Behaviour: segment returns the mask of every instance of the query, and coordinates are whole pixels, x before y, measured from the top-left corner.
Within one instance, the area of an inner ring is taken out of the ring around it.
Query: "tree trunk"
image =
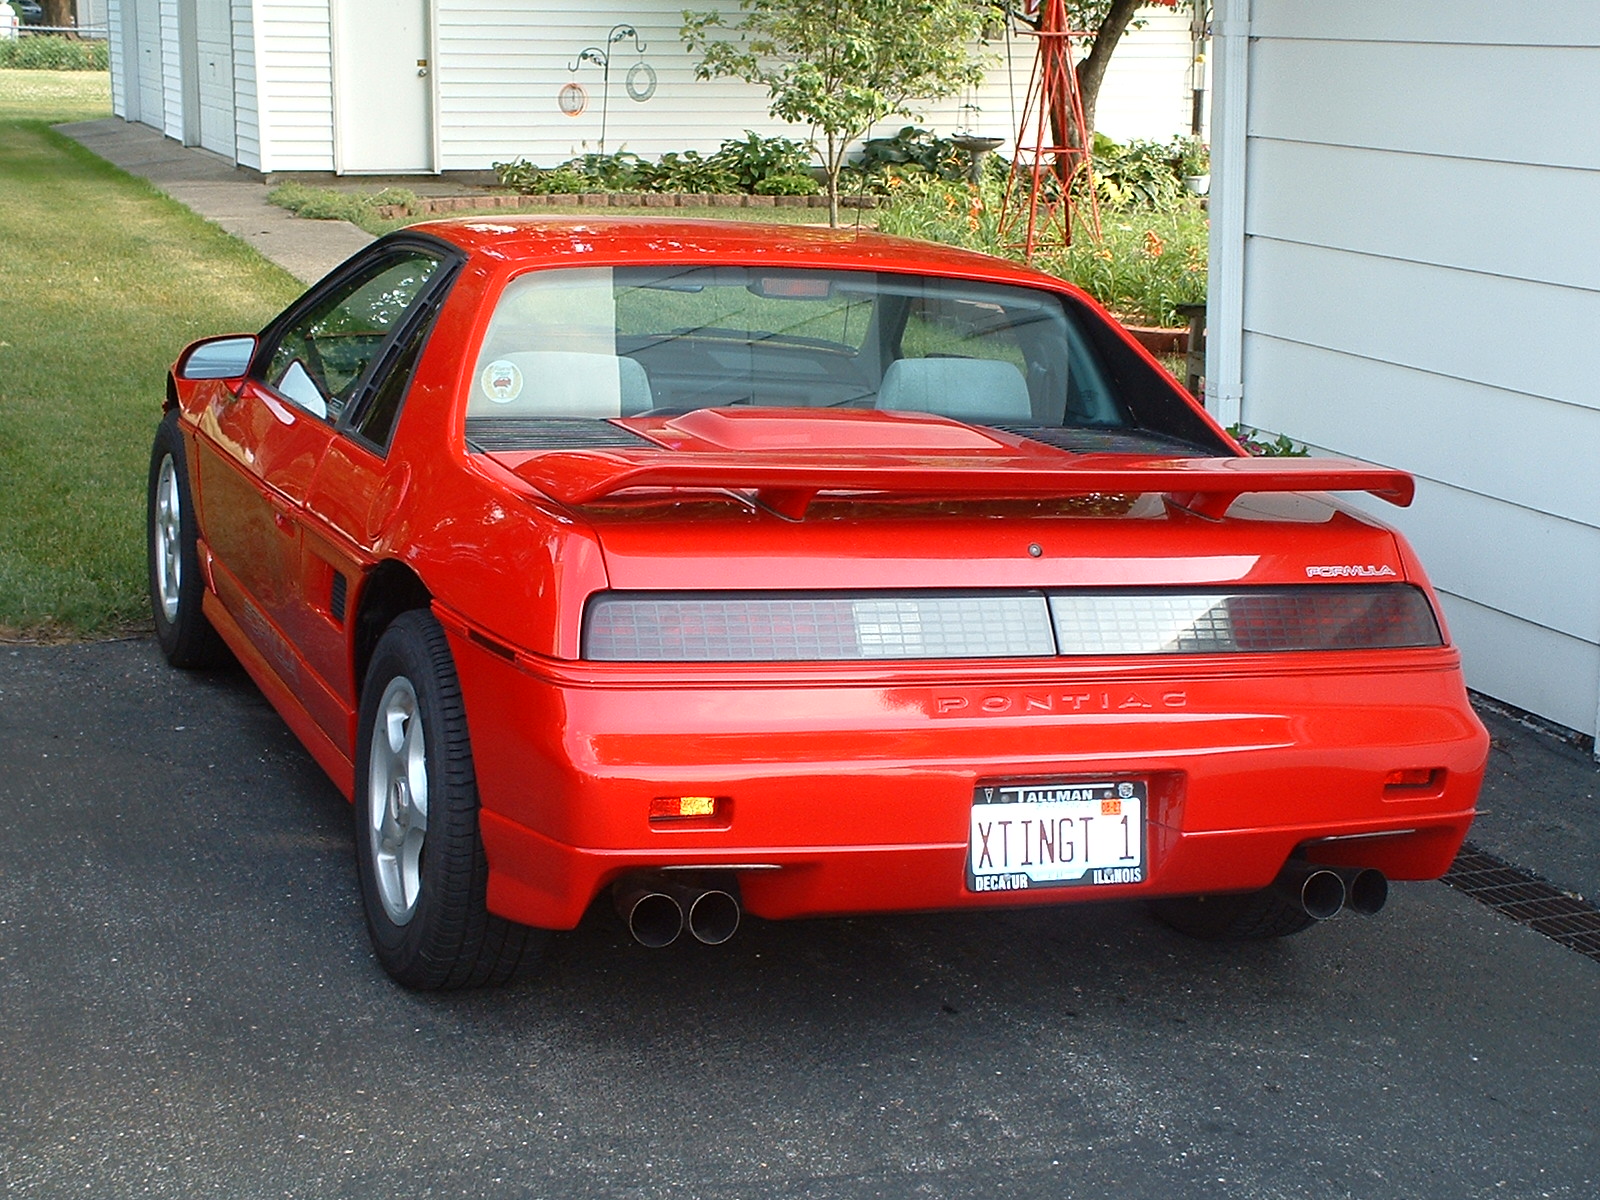
[[[1084,114],[1085,148],[1092,148],[1097,97],[1112,56],[1119,42],[1144,0],[1114,0],[1097,30],[1089,54],[1075,67]]]
[[[829,132],[826,136],[826,150],[824,156],[824,169],[830,228],[837,228],[839,224],[839,184],[848,140]]]
[[[64,27],[74,25],[74,0],[41,0],[41,6],[43,10],[43,24],[47,26]]]

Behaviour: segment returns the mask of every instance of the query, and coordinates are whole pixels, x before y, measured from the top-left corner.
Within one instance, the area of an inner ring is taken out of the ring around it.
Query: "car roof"
[[[589,217],[491,216],[426,222],[408,227],[404,232],[430,234],[472,253],[523,265],[599,265],[687,259],[790,267],[849,268],[952,275],[1081,293],[1060,279],[993,256],[867,230],[720,220],[614,216]]]

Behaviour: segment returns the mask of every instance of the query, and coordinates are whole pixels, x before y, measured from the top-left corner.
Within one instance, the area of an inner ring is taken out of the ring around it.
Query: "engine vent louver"
[[[586,419],[565,419],[531,420],[496,418],[469,418],[466,425],[466,439],[470,448],[481,453],[654,446],[649,440],[607,421]]]

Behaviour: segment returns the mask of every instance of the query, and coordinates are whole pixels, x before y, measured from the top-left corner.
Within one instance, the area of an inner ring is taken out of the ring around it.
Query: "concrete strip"
[[[114,118],[56,126],[57,130],[108,162],[146,181],[248,245],[304,283],[311,284],[372,241],[372,236],[349,222],[301,219],[267,201],[269,187],[257,176],[206,150],[182,146],[149,127]]]

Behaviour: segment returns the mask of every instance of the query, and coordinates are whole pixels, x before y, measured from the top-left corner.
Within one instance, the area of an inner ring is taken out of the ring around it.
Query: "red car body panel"
[[[1292,853],[1414,880],[1442,874],[1466,833],[1488,750],[1446,633],[1439,647],[1330,652],[868,662],[597,662],[581,657],[584,604],[599,592],[808,591],[1344,586],[1372,575],[1420,587],[1439,611],[1416,557],[1394,532],[1316,492],[1338,488],[1409,503],[1413,484],[1405,472],[1337,461],[1064,452],[1013,434],[915,413],[704,410],[617,420],[639,447],[471,452],[461,438],[473,365],[497,295],[528,269],[665,260],[919,272],[1053,290],[1099,312],[1070,286],[1008,263],[892,239],[687,222],[466,222],[420,227],[465,255],[423,351],[386,452],[344,435],[254,380],[175,380],[202,534],[207,616],[340,789],[352,793],[364,605],[375,580],[392,564],[420,581],[450,638],[471,733],[493,912],[541,928],[571,928],[602,889],[629,871],[693,866],[734,870],[748,910],[769,917],[1200,894],[1265,887]],[[969,890],[964,873],[974,789],[997,781],[1139,780],[1150,800],[1143,874],[1137,881],[1021,892]],[[649,819],[653,799],[714,796],[715,815],[665,824]],[[1234,445],[1195,405],[1192,409],[1224,448]]]

